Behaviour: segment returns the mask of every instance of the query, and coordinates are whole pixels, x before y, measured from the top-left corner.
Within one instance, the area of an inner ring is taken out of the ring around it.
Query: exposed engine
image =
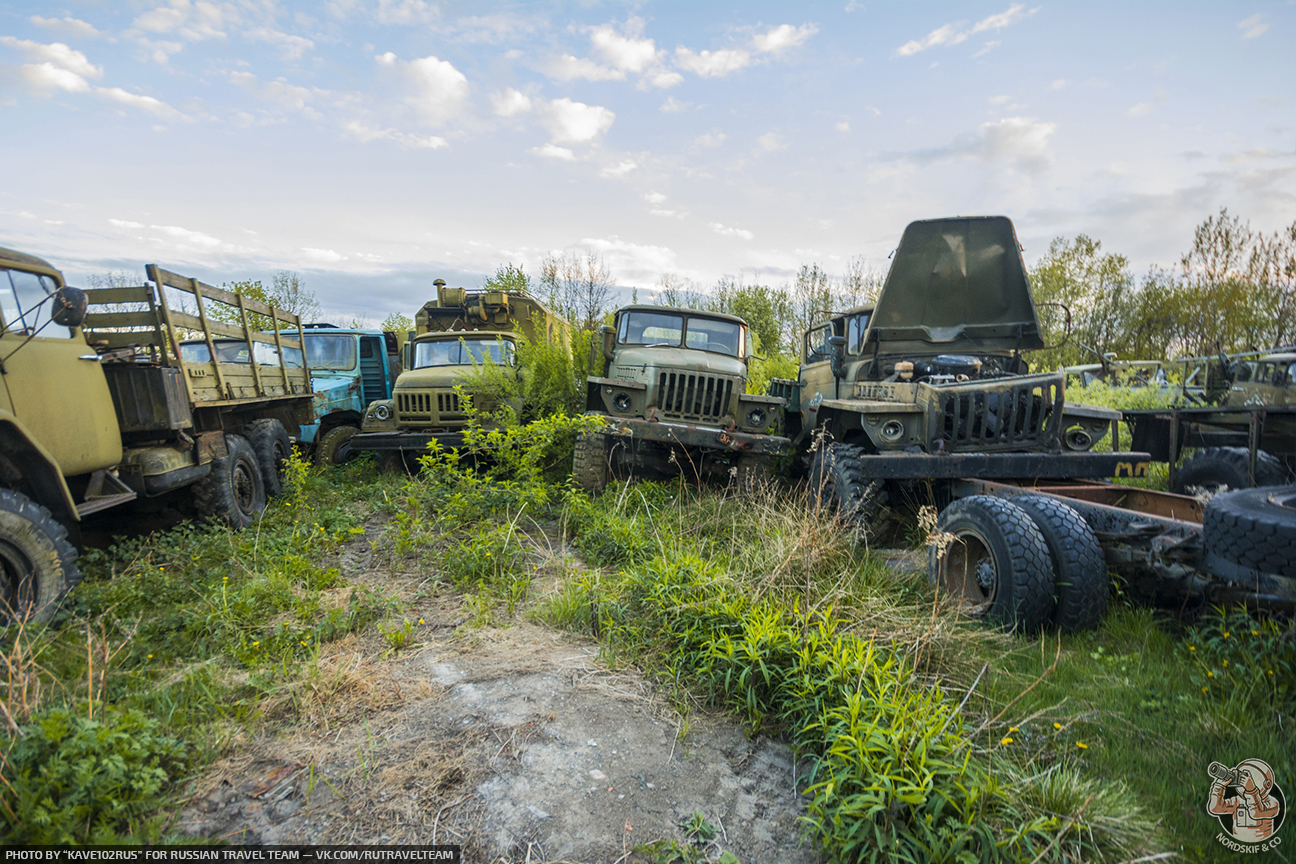
[[[882,363],[879,370],[882,374],[881,380],[885,382],[922,382],[932,384],[944,384],[976,380],[997,379],[1026,373],[1025,363],[1018,358],[988,355],[984,358],[965,354],[941,354],[931,358],[903,359]]]

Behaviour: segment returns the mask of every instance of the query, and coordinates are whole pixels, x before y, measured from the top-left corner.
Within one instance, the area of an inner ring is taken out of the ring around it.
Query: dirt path
[[[681,824],[699,810],[718,833],[713,841],[702,844],[711,862],[728,850],[744,864],[755,862],[818,862],[819,856],[802,840],[798,819],[804,812],[804,798],[795,791],[806,766],[794,767],[789,748],[765,738],[749,741],[735,724],[694,717],[692,727],[679,736],[680,718],[638,673],[606,669],[593,640],[526,623],[500,628],[453,628],[464,616],[457,596],[441,592],[419,603],[418,645],[382,660],[387,644],[377,635],[331,643],[295,698],[293,721],[267,723],[261,736],[219,763],[195,786],[196,797],[180,818],[184,832],[245,843],[460,843],[472,862],[586,862],[653,861],[627,854],[638,844],[685,839]],[[370,570],[364,581],[402,578]]]

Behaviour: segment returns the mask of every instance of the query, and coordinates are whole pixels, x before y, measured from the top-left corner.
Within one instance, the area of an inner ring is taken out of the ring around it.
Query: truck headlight
[[[630,411],[632,404],[632,400],[629,394],[623,391],[615,393],[612,402],[615,410],[622,413]]]
[[[747,413],[746,417],[747,425],[753,427],[761,427],[766,425],[768,415],[765,409],[761,407],[754,407]]]
[[[890,419],[883,424],[879,433],[881,438],[886,441],[893,443],[900,440],[904,434],[905,428],[903,423],[896,419]]]
[[[372,410],[372,416],[379,421],[385,421],[389,419],[391,415],[390,407],[384,404],[378,404]]]

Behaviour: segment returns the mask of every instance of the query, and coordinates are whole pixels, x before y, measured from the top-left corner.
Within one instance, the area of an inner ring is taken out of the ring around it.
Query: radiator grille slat
[[[658,378],[658,392],[657,405],[661,414],[666,417],[690,420],[717,421],[726,415],[733,392],[733,382],[724,377],[674,372],[660,372]]]
[[[1060,383],[1032,381],[983,389],[952,389],[939,394],[936,436],[944,439],[946,451],[987,448],[1004,449],[1011,447],[1043,446],[1056,436],[1055,408],[1062,395]]]

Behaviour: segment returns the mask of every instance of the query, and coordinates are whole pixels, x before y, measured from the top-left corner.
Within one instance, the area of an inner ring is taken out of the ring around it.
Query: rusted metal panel
[[[148,364],[107,362],[102,364],[122,432],[129,433],[184,429],[193,426],[192,414],[181,372],[178,368]]]
[[[1028,479],[1041,478],[1146,476],[1150,460],[1148,454],[1133,452],[1109,453],[1065,453],[959,453],[940,455],[902,453],[861,457],[865,476],[876,479],[900,479],[1015,478]]]
[[[444,450],[462,446],[464,437],[463,432],[370,432],[354,435],[344,446],[346,450],[339,451],[339,458],[345,458],[348,452],[360,452],[425,451],[429,443],[436,440]]]
[[[607,418],[608,432],[613,435],[624,436],[667,444],[711,448],[763,455],[777,455],[791,452],[792,446],[790,439],[778,436],[748,433],[711,427],[669,422],[657,422],[631,418]]]

